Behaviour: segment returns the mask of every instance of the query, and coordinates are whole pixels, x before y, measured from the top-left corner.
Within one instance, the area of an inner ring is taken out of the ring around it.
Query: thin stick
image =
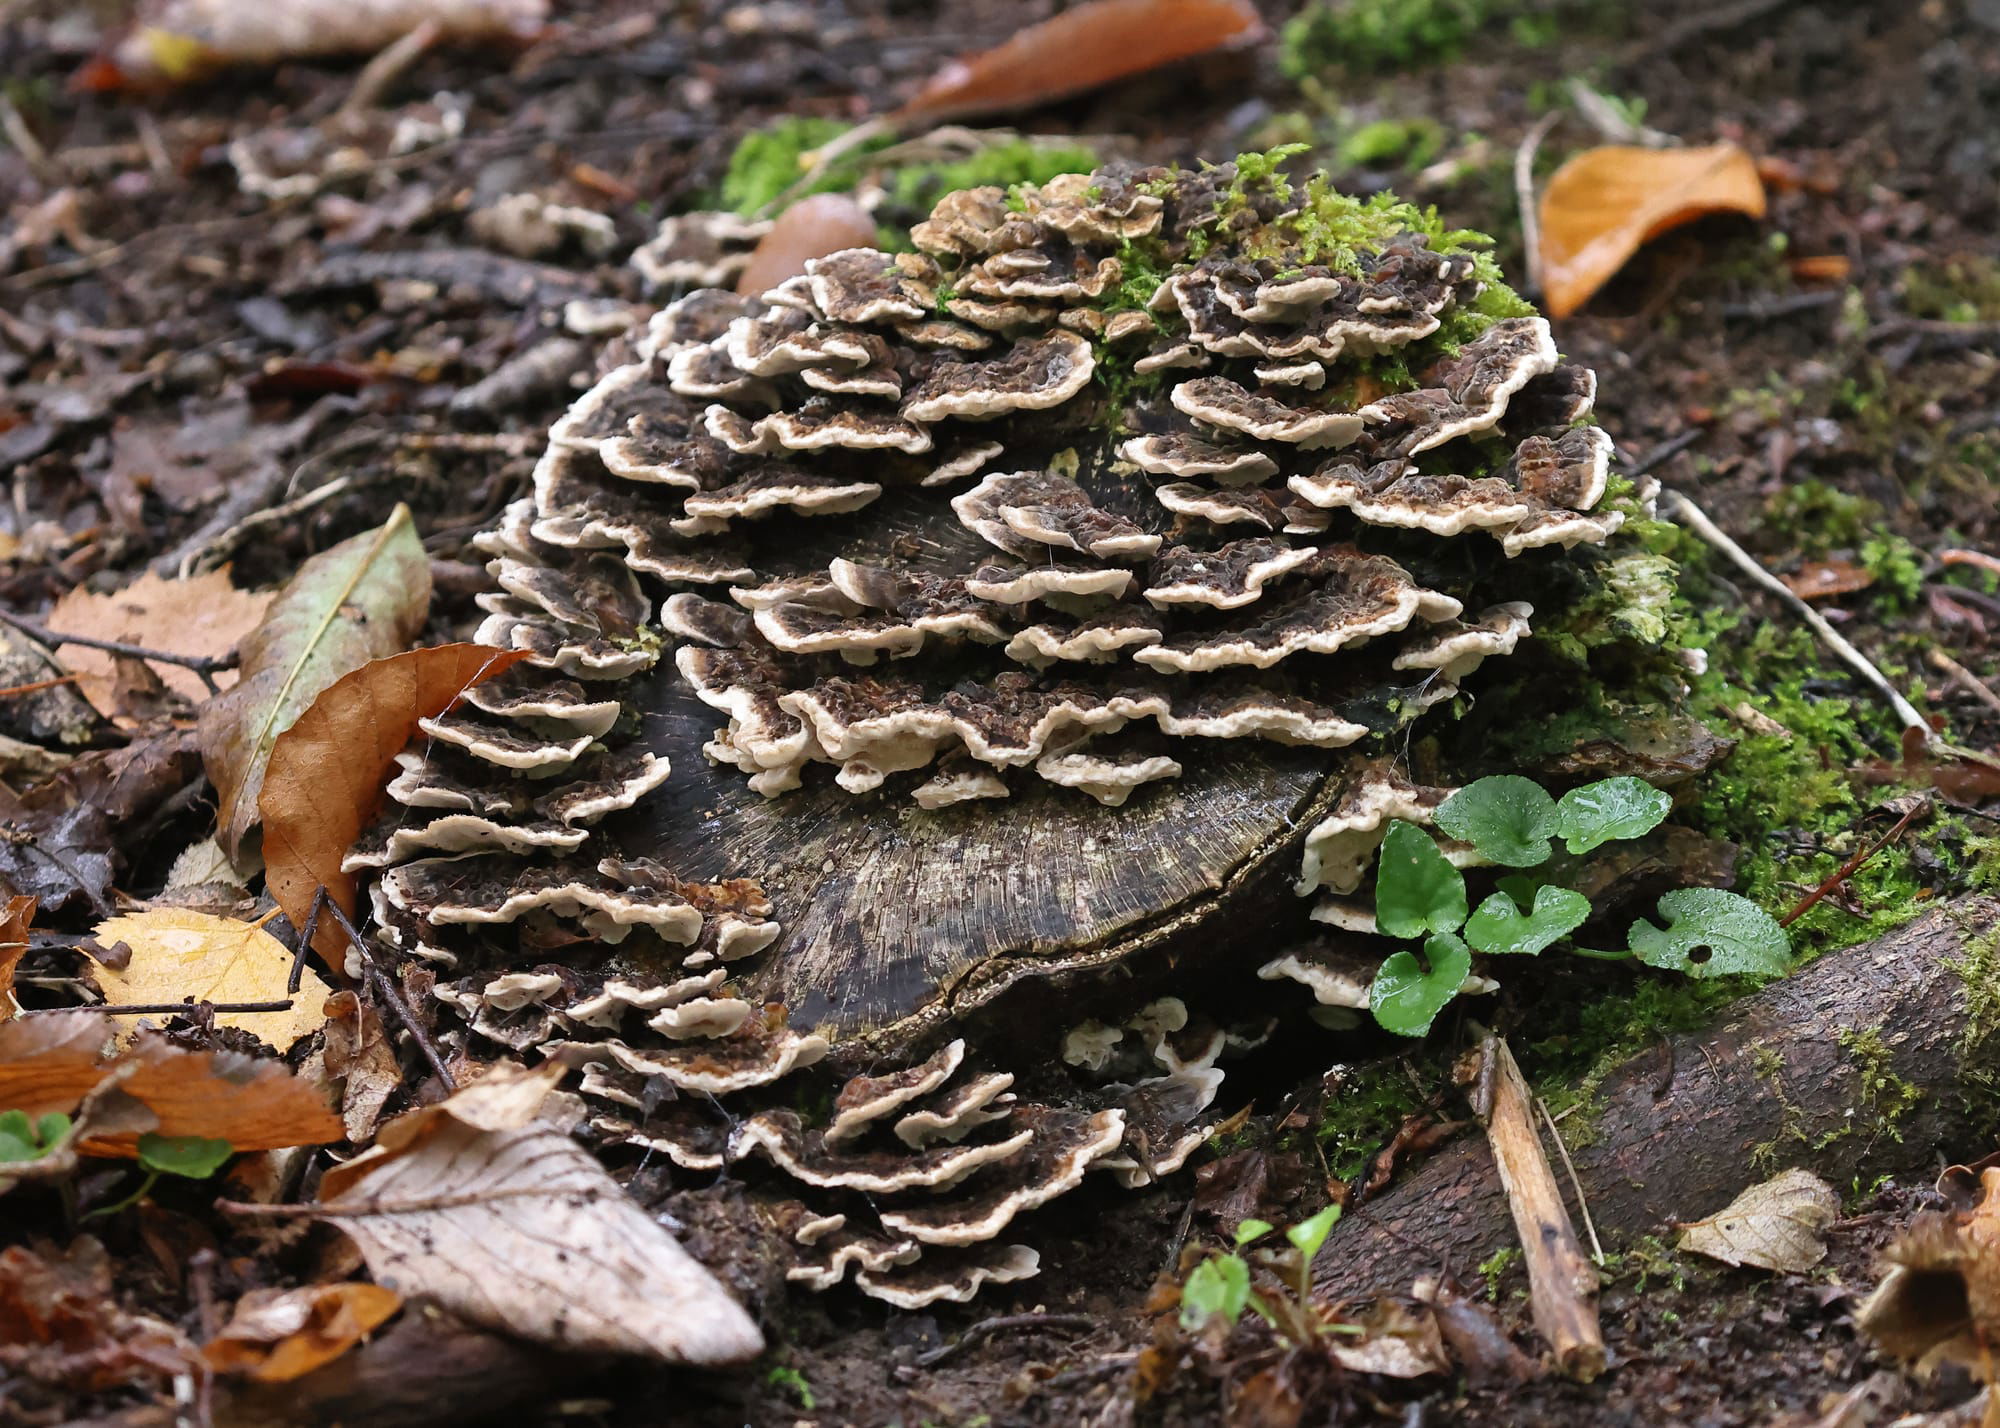
[[[444,30],[434,18],[424,21],[380,51],[365,64],[349,93],[332,117],[335,124],[344,124],[376,105],[390,86],[439,40]]]
[[[454,1079],[411,1008],[378,965],[372,950],[338,902],[332,898],[328,889],[322,883],[316,891],[308,918],[308,925],[316,924],[316,911],[323,911],[330,916],[362,960],[372,988],[397,1016],[437,1075],[448,1093],[457,1089]]]
[[[291,1010],[294,1004],[290,998],[266,1001],[226,1003],[191,1000],[161,1003],[120,1005],[108,1003],[94,1003],[85,1008],[71,1007],[40,1008],[24,1010],[20,1015],[27,1016],[86,1009],[99,1009],[118,1015],[162,1015],[204,1013],[221,1015],[281,1012]]]
[[[1543,279],[1539,249],[1539,226],[1534,185],[1533,166],[1541,143],[1559,120],[1561,111],[1553,111],[1541,118],[1525,135],[1515,154],[1513,175],[1531,289],[1536,295],[1542,291]]]
[[[1803,898],[1778,922],[1781,927],[1789,926],[1842,884],[1877,852],[1902,834],[1919,813],[1929,807],[1927,799],[1914,804],[1891,829],[1863,850],[1853,855],[1831,875]]]
[[[66,644],[74,644],[136,659],[166,663],[187,668],[196,673],[213,694],[218,688],[211,676],[214,671],[236,668],[238,657],[234,651],[222,656],[195,656],[155,649],[125,642],[54,631],[0,607],[0,620],[53,648]]]
[[[1699,427],[1690,427],[1672,438],[1654,447],[1643,457],[1628,467],[1623,473],[1633,480],[1650,473],[1700,441],[1706,433]]]
[[[1607,1358],[1596,1306],[1597,1272],[1580,1247],[1538,1135],[1524,1078],[1503,1039],[1487,1037],[1483,1053],[1497,1062],[1492,1108],[1484,1123],[1524,1255],[1530,1282],[1531,1311],[1538,1331],[1551,1346],[1559,1369],[1577,1382],[1590,1382],[1603,1372]]]
[[[1089,1329],[1098,1322],[1093,1316],[1079,1313],[1059,1313],[1031,1312],[989,1318],[974,1324],[954,1341],[923,1353],[916,1360],[917,1367],[928,1368],[933,1367],[982,1339],[1000,1331],[1035,1328],[1050,1329]]]
[[[0,690],[0,698],[14,697],[43,691],[52,688],[75,683],[80,676],[72,674],[8,687]]]
[[[1534,1103],[1546,1124],[1571,1181],[1585,1229],[1593,1245],[1593,1261],[1600,1266],[1604,1263],[1605,1254],[1590,1214],[1584,1190],[1560,1131],[1556,1117],[1550,1113],[1545,1101],[1537,1097]]]
[[[1921,731],[1927,746],[1936,747],[1941,743],[1923,715],[1893,685],[1870,660],[1803,599],[1793,592],[1721,529],[1697,505],[1679,492],[1663,491],[1662,503],[1668,517],[1686,525],[1727,556],[1737,567],[1803,619],[1821,640],[1864,678],[1889,704],[1904,728]]]
[[[1961,687],[1996,711],[2000,713],[2000,695],[1971,671],[1941,650],[1933,648],[1928,652],[1929,661]]]

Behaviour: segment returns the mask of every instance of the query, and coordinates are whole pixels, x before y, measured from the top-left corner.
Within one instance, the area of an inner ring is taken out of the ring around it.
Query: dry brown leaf
[[[375,1147],[324,1175],[320,1208],[359,1243],[376,1280],[433,1298],[465,1319],[567,1350],[647,1355],[665,1361],[706,1365],[741,1362],[763,1351],[763,1338],[754,1322],[712,1275],[618,1187],[596,1160],[563,1132],[533,1118],[562,1069],[556,1065],[529,1071],[503,1063],[444,1102],[411,1112],[382,1128]]]
[[[407,506],[398,506],[381,528],[354,537],[306,561],[273,600],[262,623],[241,641],[241,682],[202,707],[198,730],[204,763],[217,792],[217,841],[232,858],[241,862],[244,840],[258,820],[258,801],[273,745],[324,689],[370,660],[404,651],[425,624],[431,595],[429,564]]]
[[[29,932],[39,901],[32,896],[12,896],[0,908],[0,1021],[5,1021],[19,1014],[21,1009],[14,993],[15,978],[18,966],[30,946]]]
[[[1024,109],[1058,100],[1122,78],[1233,44],[1248,43],[1266,34],[1261,18],[1248,0],[1085,0],[1079,5],[1023,30],[996,48],[950,63],[893,116],[899,120],[935,120]]]
[[[0,1342],[9,1383],[9,1422],[36,1421],[10,1412],[30,1385],[72,1396],[138,1388],[147,1398],[170,1392],[176,1379],[186,1380],[199,1368],[199,1350],[175,1327],[159,1319],[123,1310],[115,1285],[112,1260],[98,1239],[80,1234],[59,1254],[51,1247],[10,1246],[0,1251]],[[74,1422],[88,1415],[63,1413],[63,1419]]]
[[[1701,148],[1663,149],[1611,146],[1588,149],[1566,162],[1550,180],[1539,206],[1539,268],[1545,306],[1552,316],[1563,317],[1579,308],[1628,261],[1643,243],[1674,227],[1711,214],[1730,211],[1761,219],[1766,211],[1765,193],[1754,159],[1738,145],[1727,143]]]
[[[1823,1235],[1839,1216],[1839,1196],[1824,1180],[1799,1167],[1747,1189],[1714,1217],[1682,1225],[1678,1248],[1737,1266],[1748,1265],[1783,1273],[1802,1273],[1818,1263],[1827,1253]]]
[[[236,1305],[229,1323],[203,1349],[209,1368],[266,1383],[290,1382],[342,1356],[395,1314],[403,1304],[400,1294],[371,1283],[343,1282],[288,1290],[264,1289],[248,1291]]]
[[[311,903],[320,885],[351,916],[355,909],[353,876],[341,870],[342,859],[379,807],[393,762],[417,731],[418,720],[443,713],[467,689],[508,669],[526,654],[473,644],[456,644],[416,650],[369,662],[330,684],[274,743],[259,799],[268,889],[295,928],[302,929]],[[336,967],[344,964],[345,952],[339,932],[329,924],[315,936],[316,947]]]
[[[100,595],[76,587],[55,604],[47,620],[50,628],[59,632],[123,642],[192,657],[219,657],[232,651],[261,621],[273,595],[238,590],[232,584],[227,566],[184,580],[167,580],[149,572],[116,594]],[[114,692],[116,658],[110,652],[72,644],[59,644],[55,651],[64,668],[77,676],[76,688],[101,713],[114,719],[121,713]],[[170,689],[197,705],[210,696],[198,674],[182,666],[148,661],[147,667]],[[235,671],[218,671],[216,685],[225,688],[237,681]]]
[[[756,296],[805,271],[807,261],[847,249],[877,247],[877,228],[871,216],[852,198],[844,194],[825,193],[807,196],[785,208],[757,245],[736,284],[738,294]]]
[[[1987,1165],[1976,1173],[1977,1201],[1953,1212],[1920,1214],[1888,1250],[1889,1271],[1855,1316],[1858,1324],[1884,1350],[1928,1370],[1942,1362],[1955,1361],[1991,1383],[1996,1369],[1991,1345],[2000,1334],[2000,1168]],[[1972,1167],[1955,1167],[1946,1172],[1941,1189],[1954,1179],[1973,1180]]]
[[[189,999],[218,1003],[257,1003],[285,999],[294,956],[288,948],[260,926],[183,909],[159,908],[110,919],[95,928],[96,942],[108,949],[122,942],[131,952],[122,969],[93,959],[93,976],[110,1007],[169,1003]],[[308,966],[290,1011],[217,1013],[215,1025],[245,1029],[283,1053],[324,1024],[322,1006],[331,989]],[[138,1016],[115,1017],[127,1032],[138,1029]]]
[[[238,1151],[330,1143],[342,1139],[342,1125],[318,1093],[281,1063],[225,1051],[188,1051],[148,1032],[122,1053],[108,1052],[116,1031],[110,1017],[93,1008],[21,1017],[0,1024],[0,1106],[26,1111],[32,1118],[50,1112],[73,1113],[90,1091],[114,1073],[122,1074],[121,1092],[154,1113],[157,1134],[226,1140]],[[80,1149],[89,1154],[135,1156],[138,1130],[84,1137]]]
[[[1796,573],[1782,577],[1784,585],[1805,600],[1828,599],[1866,589],[1874,584],[1876,577],[1872,572],[1848,560],[1833,559],[1804,562]]]
[[[401,1069],[377,1009],[363,1003],[354,992],[343,990],[328,998],[325,1007],[327,1018],[322,1064],[326,1080],[339,1085],[341,1114],[350,1140],[362,1145],[372,1138],[386,1101],[401,1084]]]

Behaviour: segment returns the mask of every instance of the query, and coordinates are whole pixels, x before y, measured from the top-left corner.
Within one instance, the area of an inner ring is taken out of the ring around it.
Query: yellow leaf
[[[187,998],[218,1003],[264,1002],[284,999],[293,956],[273,935],[254,925],[181,909],[157,909],[105,921],[94,931],[98,943],[107,949],[122,941],[132,952],[122,971],[98,962],[94,976],[111,1007],[177,1002]],[[308,968],[290,1011],[219,1014],[216,1025],[246,1029],[282,1052],[323,1025],[322,1004],[331,989]],[[137,1016],[116,1017],[127,1031],[137,1028]]]
[[[1551,315],[1563,318],[1581,306],[1630,259],[1643,243],[1676,226],[1719,212],[1734,212],[1761,219],[1766,211],[1765,192],[1754,159],[1738,145],[1727,143],[1702,148],[1664,149],[1611,146],[1589,149],[1569,160],[1551,179],[1540,201],[1539,256],[1544,305]]]

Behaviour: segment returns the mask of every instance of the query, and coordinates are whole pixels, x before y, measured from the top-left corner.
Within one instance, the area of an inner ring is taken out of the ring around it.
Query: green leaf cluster
[[[1422,940],[1422,953],[1401,949],[1382,962],[1370,990],[1371,1009],[1380,1025],[1401,1035],[1422,1036],[1464,985],[1474,953],[1535,956],[1566,938],[1590,917],[1590,901],[1577,891],[1519,874],[1501,878],[1495,891],[1471,911],[1464,878],[1422,828],[1397,820],[1387,829],[1379,854],[1376,884],[1376,927],[1387,936]],[[1525,776],[1503,775],[1479,779],[1440,804],[1434,820],[1445,834],[1470,845],[1486,862],[1512,868],[1536,868],[1551,858],[1556,837],[1571,854],[1586,853],[1608,842],[1640,838],[1663,822],[1672,804],[1668,796],[1634,777],[1614,777],[1572,789],[1557,800]],[[1636,957],[1645,964],[1697,977],[1782,972],[1789,962],[1789,939],[1771,917],[1746,898],[1717,889],[1697,888],[1666,893],[1657,905],[1664,929],[1642,918],[1631,927],[1628,952],[1575,951],[1591,956]]]
[[[70,1117],[56,1111],[32,1119],[25,1110],[14,1109],[0,1113],[0,1164],[16,1164],[36,1161],[51,1153],[68,1135],[72,1125]]]

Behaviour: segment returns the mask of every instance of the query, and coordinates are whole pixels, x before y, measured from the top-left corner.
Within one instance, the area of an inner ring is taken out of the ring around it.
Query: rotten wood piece
[[[1583,1253],[1537,1131],[1533,1101],[1515,1059],[1503,1038],[1487,1037],[1481,1052],[1487,1065],[1493,1068],[1491,1104],[1485,1115],[1485,1129],[1526,1262],[1534,1324],[1550,1346],[1560,1371],[1585,1384],[1602,1373],[1607,1360],[1596,1304],[1598,1272]]]
[[[1672,1076],[1662,1084],[1662,1051],[1651,1046],[1617,1068],[1565,1130],[1596,1226],[1614,1252],[1639,1237],[1696,1218],[1777,1169],[1804,1164],[1833,1183],[1930,1170],[1940,1155],[1988,1148],[1971,1139],[1976,1109],[1954,1090],[1967,1066],[1991,1066],[2000,1049],[1968,990],[1975,945],[2000,925],[2000,900],[1973,897],[1936,910],[1873,942],[1830,953],[1792,976],[1732,1005],[1714,1026],[1670,1038]],[[1414,1276],[1441,1268],[1463,1276],[1510,1240],[1510,1218],[1492,1190],[1492,1165],[1479,1142],[1464,1139],[1446,1147],[1404,1182],[1342,1223],[1315,1264],[1315,1295],[1330,1300],[1407,1288]],[[1927,1092],[1893,1120],[1874,1102],[1886,1076]],[[1886,1058],[1849,1049],[1864,1035]]]

